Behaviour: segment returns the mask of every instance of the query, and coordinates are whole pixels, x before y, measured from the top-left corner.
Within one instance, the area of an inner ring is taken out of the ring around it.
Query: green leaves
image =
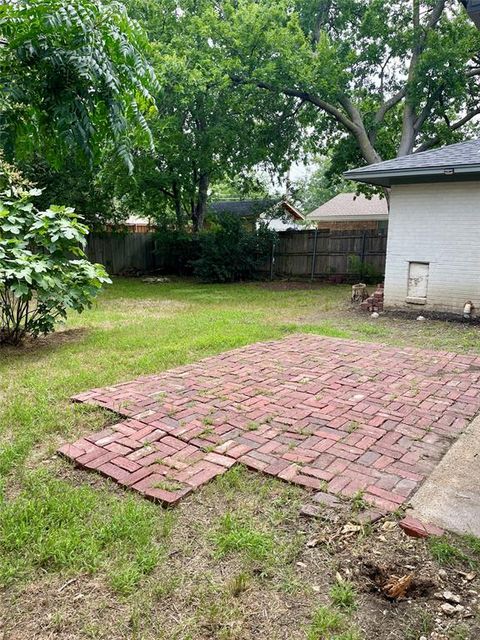
[[[153,94],[159,89],[152,67],[144,57],[149,45],[138,23],[130,19],[123,5],[118,2],[103,3],[92,0],[72,0],[66,5],[60,0],[21,0],[0,4],[0,34],[6,43],[0,48],[0,80],[3,90],[0,100],[0,139],[6,147],[14,149],[18,159],[40,151],[57,167],[74,153],[79,153],[95,164],[104,152],[105,145],[113,147],[128,168],[132,169],[131,144],[152,146],[152,135],[144,116],[151,113],[155,105]]]
[[[87,260],[83,250],[88,229],[79,221],[72,208],[53,206],[45,211],[37,211],[30,199],[37,191],[19,191],[16,197],[11,198],[12,188],[0,194],[0,342],[17,344],[27,335],[35,336],[53,331],[56,321],[65,318],[69,309],[81,312],[88,306],[104,284],[111,282],[102,265],[93,265]]]
[[[235,216],[223,215],[218,217],[217,224],[210,230],[199,235],[199,249],[200,257],[193,261],[194,274],[205,282],[231,282],[256,279],[259,268],[263,266],[269,255],[276,240],[276,233],[262,225],[259,229],[251,231],[246,229],[242,220]]]

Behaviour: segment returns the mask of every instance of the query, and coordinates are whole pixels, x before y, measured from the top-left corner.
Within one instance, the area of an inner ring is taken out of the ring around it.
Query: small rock
[[[453,605],[448,603],[444,603],[440,607],[443,613],[448,616],[452,616],[455,615],[456,611],[456,607]]]
[[[387,513],[378,510],[372,509],[367,510],[360,513],[356,517],[356,521],[360,524],[364,525],[371,524],[375,523],[384,517]]]
[[[350,398],[354,401],[359,401],[364,399],[365,397],[365,395],[361,394],[357,394],[351,397],[353,398]]]
[[[473,572],[469,573],[467,573],[465,577],[467,581],[473,581],[476,577],[477,574]]]
[[[451,603],[458,604],[460,604],[461,600],[461,597],[457,594],[455,594],[450,591],[444,591],[442,594],[443,599]]]
[[[417,317],[417,321],[418,321],[422,322],[426,320],[426,318],[425,317],[420,315],[420,316]]]
[[[371,315],[371,318],[375,319],[379,318],[379,313],[375,312],[374,311]]]
[[[312,590],[316,593],[320,593],[321,589],[320,586],[316,585],[314,585],[313,587],[312,585]]]
[[[295,564],[300,568],[306,568],[307,566],[307,564],[303,562],[300,562],[300,561]]]
[[[440,569],[438,572],[438,576],[442,579],[446,579],[448,576],[447,571],[443,569]]]
[[[459,604],[455,605],[455,606],[449,603],[445,603],[440,606],[443,613],[448,616],[452,616],[458,613],[462,613],[464,611],[464,607],[463,606]]]
[[[322,509],[319,507],[315,505],[309,504],[305,504],[307,505],[303,505],[300,511],[300,515],[307,517],[321,517],[322,515]]]

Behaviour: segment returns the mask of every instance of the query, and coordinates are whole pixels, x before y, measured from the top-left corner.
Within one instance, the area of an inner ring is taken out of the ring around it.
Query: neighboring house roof
[[[467,10],[470,17],[476,26],[480,29],[480,0],[461,0]]]
[[[138,216],[129,216],[128,218],[123,224],[127,226],[149,226],[152,224],[150,219]]]
[[[395,183],[428,182],[443,180],[452,180],[478,178],[480,174],[480,139],[445,146],[441,148],[417,153],[370,165],[349,171],[344,174],[348,179],[384,186],[390,186]]]
[[[304,217],[296,207],[286,200],[280,201],[272,199],[263,199],[259,200],[251,199],[249,200],[236,200],[218,201],[211,204],[209,208],[211,212],[223,214],[226,213],[242,217],[257,217],[268,212],[276,206],[281,206],[292,218],[303,221]]]
[[[375,195],[369,199],[364,194],[357,195],[353,193],[340,193],[307,215],[306,220],[319,222],[377,220],[388,220],[388,205],[386,199]]]
[[[286,212],[290,214],[295,220],[305,220],[305,216],[293,205],[288,201],[284,199],[281,203],[281,204]]]

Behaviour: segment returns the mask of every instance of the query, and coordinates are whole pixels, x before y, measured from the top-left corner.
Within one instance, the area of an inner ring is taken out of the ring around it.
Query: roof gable
[[[368,199],[364,194],[346,193],[341,193],[336,196],[313,211],[307,216],[307,220],[318,221],[337,221],[357,219],[360,220],[367,220],[371,219],[380,220],[384,220],[388,218],[388,205],[386,199],[375,195]]]

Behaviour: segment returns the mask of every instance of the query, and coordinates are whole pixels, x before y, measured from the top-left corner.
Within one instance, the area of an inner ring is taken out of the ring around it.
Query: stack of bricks
[[[384,305],[384,287],[383,283],[377,285],[374,293],[361,303],[360,308],[365,311],[372,312],[379,312],[383,311]]]

